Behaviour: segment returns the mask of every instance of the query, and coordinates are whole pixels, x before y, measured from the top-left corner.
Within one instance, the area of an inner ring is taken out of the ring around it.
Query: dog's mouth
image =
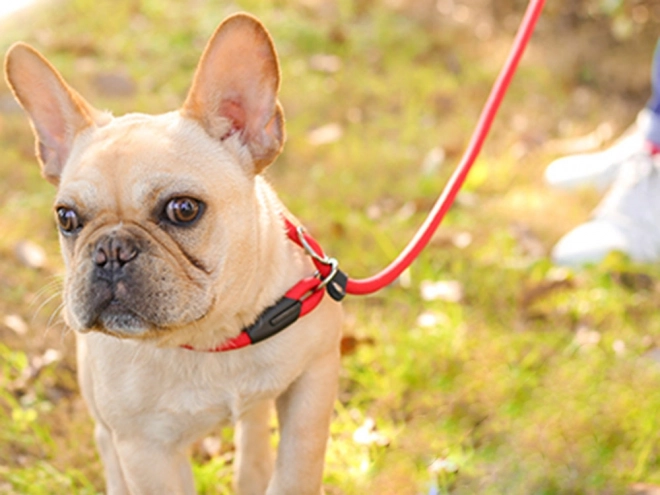
[[[174,331],[189,324],[202,320],[207,314],[208,308],[213,306],[215,298],[198,306],[177,304],[169,305],[162,302],[162,293],[158,291],[151,291],[142,286],[136,287],[120,282],[114,284],[110,283],[98,283],[89,285],[86,289],[72,292],[73,297],[68,298],[67,311],[67,322],[80,333],[99,332],[121,338],[142,340],[157,337],[162,337],[165,333]]]
[[[116,292],[101,288],[96,288],[95,292],[97,297],[92,297],[86,311],[78,317],[81,333],[96,331],[124,338],[145,338],[157,330],[157,326],[142,315],[133,302],[122,297],[117,296]],[[104,292],[106,297],[101,297]]]

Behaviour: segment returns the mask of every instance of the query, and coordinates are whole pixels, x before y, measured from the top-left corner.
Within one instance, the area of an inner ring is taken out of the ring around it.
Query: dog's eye
[[[167,203],[165,210],[165,215],[170,222],[177,225],[186,225],[191,223],[198,219],[203,209],[203,204],[195,199],[184,197],[179,198],[174,198]]]
[[[67,207],[57,207],[56,212],[57,222],[62,233],[66,235],[71,235],[77,233],[82,227],[82,225],[78,215],[75,210]]]

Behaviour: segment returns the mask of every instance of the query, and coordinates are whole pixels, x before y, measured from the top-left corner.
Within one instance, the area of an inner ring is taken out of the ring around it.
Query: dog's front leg
[[[180,449],[167,445],[158,444],[144,438],[116,438],[115,445],[130,495],[195,495],[194,480],[189,462],[185,453]]]
[[[277,401],[277,408],[280,430],[280,440],[274,475],[266,495],[319,495],[323,493],[322,480],[325,454],[331,418],[337,391],[339,363],[339,351],[334,351],[317,360],[299,377]]]
[[[272,409],[272,400],[258,402],[241,416],[236,426],[235,441],[237,452],[235,463],[235,490],[238,495],[264,495],[273,471],[273,456],[270,444],[270,429],[269,425]]]
[[[128,490],[117,454],[111,432],[101,422],[97,421],[94,432],[96,442],[104,467],[106,479],[106,489],[107,495],[131,495]]]

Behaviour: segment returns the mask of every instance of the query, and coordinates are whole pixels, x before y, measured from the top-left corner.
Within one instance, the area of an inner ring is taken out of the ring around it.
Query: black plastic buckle
[[[330,297],[336,301],[341,301],[345,297],[346,293],[346,288],[348,280],[348,277],[345,273],[338,269],[335,269],[334,272],[326,283],[326,289]]]
[[[284,297],[271,306],[265,309],[254,323],[247,327],[244,331],[249,335],[250,339],[253,344],[261,341],[283,330],[293,323],[299,318],[302,307],[302,302],[298,300]]]
[[[346,288],[348,280],[348,276],[338,269],[338,261],[334,258],[328,257],[327,255],[321,256],[314,250],[305,237],[304,228],[300,226],[297,229],[298,239],[301,245],[308,255],[317,262],[331,267],[331,271],[327,276],[321,279],[320,283],[316,290],[326,289],[329,295],[336,301],[340,301],[346,296]]]

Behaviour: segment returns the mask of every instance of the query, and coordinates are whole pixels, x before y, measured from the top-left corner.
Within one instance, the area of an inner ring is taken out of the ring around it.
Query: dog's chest
[[[233,352],[218,354],[197,353],[183,349],[146,349],[141,343],[121,341],[102,335],[88,335],[79,342],[80,348],[88,348],[80,358],[81,383],[87,399],[96,403],[92,407],[112,429],[152,435],[162,440],[171,439],[175,441],[198,437],[219,424],[237,421],[252,405],[261,400],[274,399],[284,391],[301,371],[303,363],[295,363],[295,358],[289,356],[285,363],[273,362],[255,352]]]

